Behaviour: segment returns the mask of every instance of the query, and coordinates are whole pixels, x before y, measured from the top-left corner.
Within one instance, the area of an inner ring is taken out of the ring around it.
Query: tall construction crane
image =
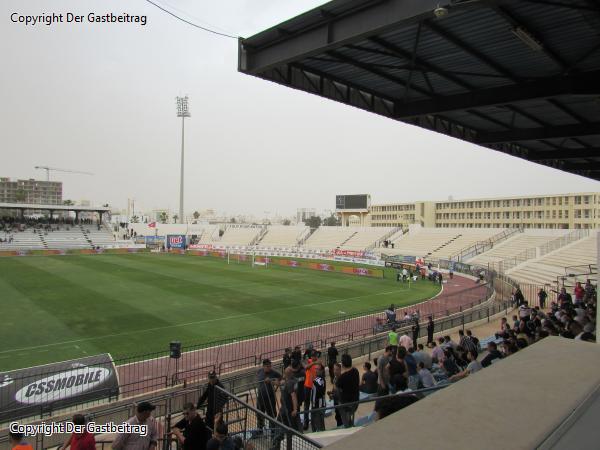
[[[50,181],[49,180],[50,171],[65,172],[69,173],[82,174],[89,175],[93,175],[93,173],[81,171],[77,171],[73,170],[56,168],[45,166],[35,166],[35,169],[41,169],[46,170],[46,181]]]

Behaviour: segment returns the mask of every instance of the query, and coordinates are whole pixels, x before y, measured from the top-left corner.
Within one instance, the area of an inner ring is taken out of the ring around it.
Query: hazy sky
[[[186,124],[186,212],[211,207],[221,212],[262,214],[266,211],[287,215],[302,207],[334,209],[336,194],[371,193],[373,203],[471,197],[597,191],[598,182],[547,168],[441,135],[238,73],[236,40],[213,36],[178,21],[143,0],[1,0],[0,47],[2,55],[0,117],[1,149],[0,176],[45,178],[45,172],[33,170],[36,164],[93,172],[94,176],[54,173],[51,178],[64,182],[64,198],[126,207],[127,198],[136,198],[136,208],[178,208],[181,124],[175,113],[175,96],[189,94],[192,117]],[[196,23],[246,37],[326,2],[313,0],[229,0],[225,1],[157,0],[161,5]],[[65,24],[27,26],[10,22],[13,12],[26,15],[70,12],[87,16],[88,12],[147,15],[147,24]]]

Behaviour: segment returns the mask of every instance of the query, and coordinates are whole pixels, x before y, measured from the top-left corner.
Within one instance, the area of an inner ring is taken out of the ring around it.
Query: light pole
[[[181,160],[180,183],[180,194],[179,215],[180,223],[183,223],[184,218],[183,214],[184,208],[184,125],[186,117],[192,117],[189,111],[188,100],[188,96],[183,97],[176,97],[177,105],[177,117],[182,117],[182,129],[181,152]]]

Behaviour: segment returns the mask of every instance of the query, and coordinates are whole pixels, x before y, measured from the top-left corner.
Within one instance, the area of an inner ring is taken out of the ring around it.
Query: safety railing
[[[589,236],[589,229],[577,229],[579,230],[574,230],[565,235],[555,239],[539,247],[539,255],[542,256],[583,238]]]

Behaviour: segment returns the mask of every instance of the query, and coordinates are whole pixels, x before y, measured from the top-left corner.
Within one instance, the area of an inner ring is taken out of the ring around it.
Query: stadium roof
[[[454,0],[335,0],[239,42],[239,70],[245,73],[474,143],[554,168],[600,180],[600,0]],[[440,3],[443,8],[433,13]]]
[[[111,208],[110,207],[96,206],[85,206],[42,204],[13,203],[2,202],[0,205],[0,209],[36,210],[61,211],[75,211],[79,212],[83,211],[96,212],[110,212]]]

